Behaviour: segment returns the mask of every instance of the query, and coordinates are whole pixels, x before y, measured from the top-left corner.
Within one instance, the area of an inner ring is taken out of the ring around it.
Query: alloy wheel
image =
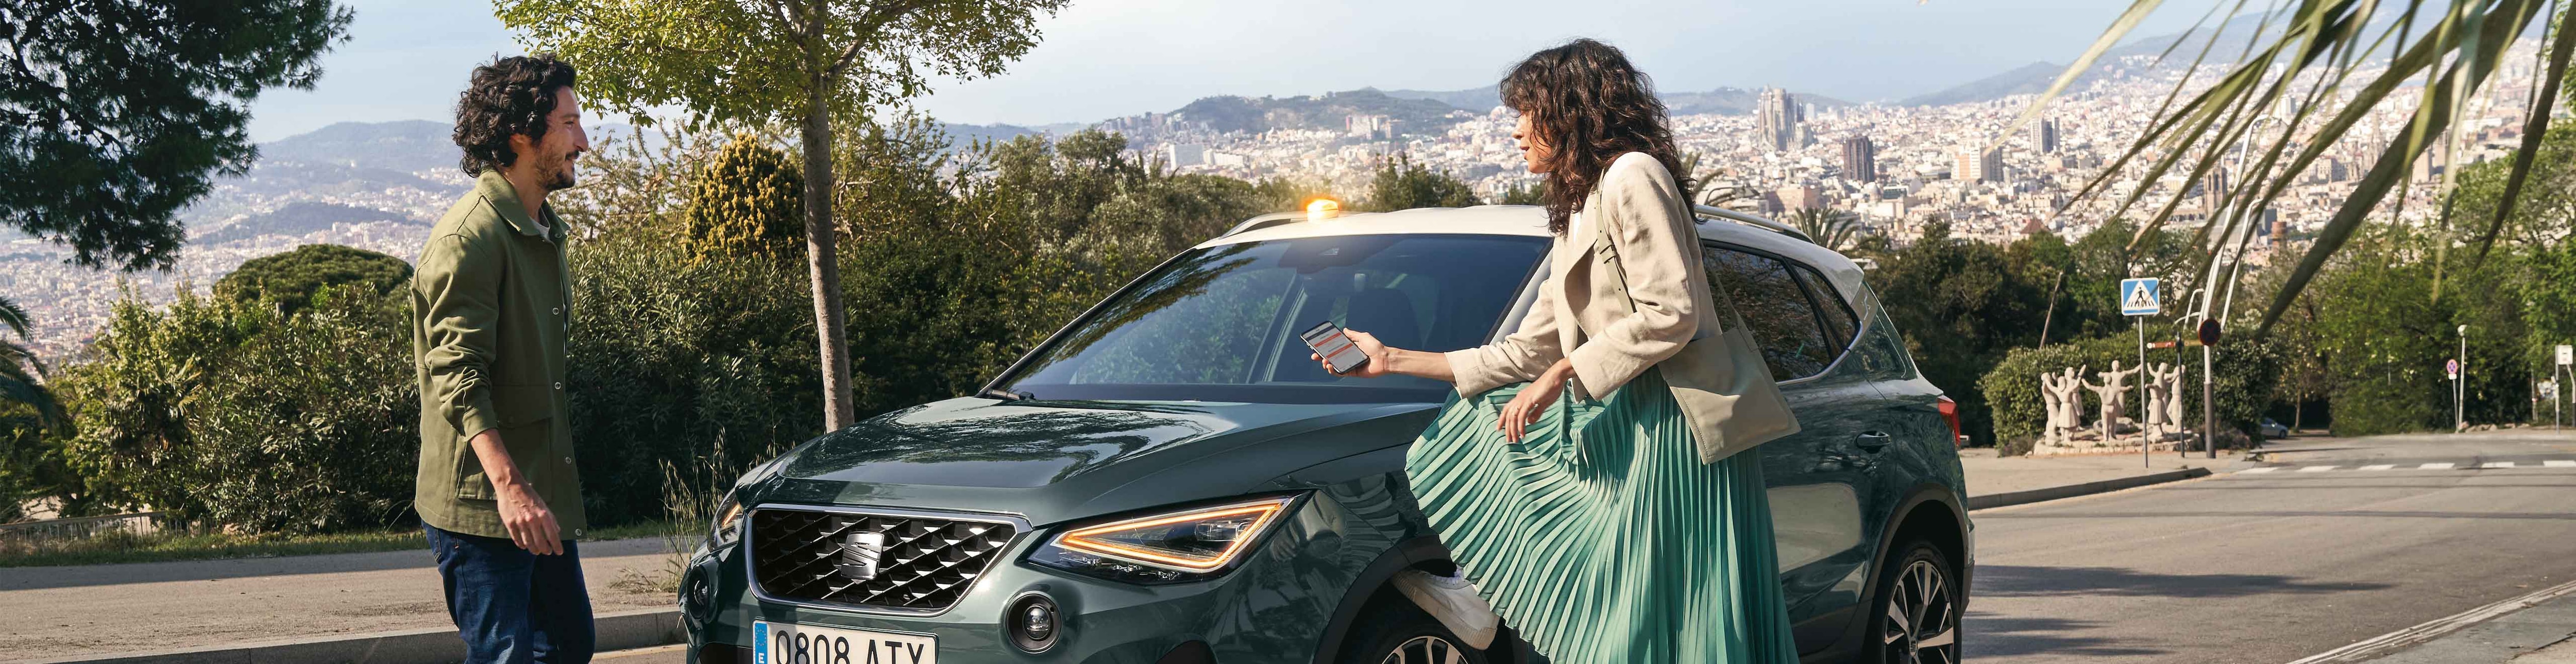
[[[1959,618],[1946,572],[1929,560],[1910,561],[1896,580],[1885,606],[1885,628],[1881,636],[1886,664],[1957,664],[1960,660],[1957,636]]]
[[[1380,664],[1463,664],[1466,660],[1462,649],[1444,638],[1434,635],[1416,636],[1400,644],[1382,659]]]

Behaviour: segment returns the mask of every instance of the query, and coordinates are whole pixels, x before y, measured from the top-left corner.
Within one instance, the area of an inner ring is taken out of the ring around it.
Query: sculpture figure
[[[2065,402],[2060,393],[2057,371],[2044,371],[2039,374],[2039,391],[2044,407],[2044,415],[2041,442],[2053,444],[2058,443]]]
[[[2183,400],[2184,392],[2184,371],[2182,367],[2175,366],[2168,377],[2168,386],[2165,406],[2167,410],[2165,420],[2179,430],[2185,428]]]
[[[2081,410],[2083,406],[2081,395],[2083,389],[2079,368],[2067,366],[2056,378],[2052,387],[2059,407],[2052,415],[2050,426],[2060,434],[2062,442],[2064,436],[2081,427],[2082,423]]]
[[[2102,380],[2100,384],[2086,383],[2084,388],[2095,392],[2100,399],[2102,440],[2109,441],[2116,431],[2117,421],[2125,413],[2126,380],[2144,367],[2135,367],[2125,370],[2120,369],[2121,363],[2115,359],[2112,369],[2098,374]]]

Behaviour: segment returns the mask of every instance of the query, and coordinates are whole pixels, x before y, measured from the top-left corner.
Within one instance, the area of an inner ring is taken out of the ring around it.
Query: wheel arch
[[[1382,593],[1393,594],[1391,580],[1395,574],[1406,569],[1420,568],[1443,573],[1454,567],[1445,548],[1432,535],[1423,535],[1401,541],[1383,552],[1357,574],[1337,605],[1314,650],[1313,661],[1317,664],[1330,664],[1336,661],[1351,632],[1355,619]]]

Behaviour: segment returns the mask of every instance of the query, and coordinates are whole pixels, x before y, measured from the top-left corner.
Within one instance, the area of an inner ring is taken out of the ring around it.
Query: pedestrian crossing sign
[[[2122,280],[2120,288],[2120,306],[2123,315],[2134,316],[2147,316],[2160,314],[2159,278],[2131,278]]]

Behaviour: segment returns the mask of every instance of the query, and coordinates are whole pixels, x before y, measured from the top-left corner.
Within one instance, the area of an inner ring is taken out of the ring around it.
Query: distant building
[[[1844,139],[1841,143],[1842,165],[1845,179],[1859,183],[1873,183],[1878,181],[1875,158],[1877,148],[1867,136],[1853,136]]]
[[[2057,152],[2059,148],[2059,125],[2054,119],[2042,118],[2033,123],[2031,137],[2033,145],[2037,151],[2044,154]]]
[[[1781,88],[1764,88],[1757,100],[1757,130],[1760,142],[1772,151],[1783,152],[1803,147],[1807,140],[1804,127],[1805,110],[1792,95]]]
[[[1346,117],[1346,135],[1371,140],[1391,140],[1395,138],[1398,121],[1385,115],[1373,114],[1351,114]]]
[[[1159,156],[1168,166],[1176,168],[1206,163],[1207,147],[1201,144],[1182,143],[1163,145]]]
[[[2214,168],[2205,175],[2197,186],[2204,210],[2215,212],[2227,194],[2229,184],[2224,168]]]
[[[1777,190],[1776,197],[1782,212],[1794,212],[1800,210],[1824,207],[1822,194],[1819,188],[1811,184],[1802,184],[1782,187]]]
[[[1974,182],[2000,182],[2005,180],[2000,148],[1984,145],[1972,145],[1960,150],[1956,156],[1956,163],[1952,172],[1953,179]]]

